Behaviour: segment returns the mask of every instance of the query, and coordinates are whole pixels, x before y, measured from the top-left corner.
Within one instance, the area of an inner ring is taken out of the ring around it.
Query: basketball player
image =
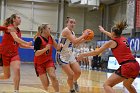
[[[112,87],[121,82],[123,82],[123,84],[127,89],[130,93],[137,93],[136,90],[132,84],[135,79],[138,75],[139,73],[140,67],[138,63],[135,59],[131,52],[127,41],[126,38],[125,38],[121,35],[123,30],[127,27],[127,26],[126,22],[122,21],[119,23],[118,23],[112,27],[112,29],[111,33],[106,31],[105,31],[103,27],[99,26],[99,30],[104,33],[108,36],[111,37],[112,40],[111,40],[106,43],[101,47],[97,50],[90,52],[81,54],[76,58],[79,60],[86,56],[97,55],[104,51],[106,49],[111,48],[112,51],[119,64],[121,65],[119,69],[108,78],[104,84],[104,88],[106,92],[107,93],[115,93],[115,92],[112,88]]]
[[[74,33],[73,30],[76,22],[75,19],[68,17],[66,23],[67,26],[66,26],[60,34],[59,41],[59,43],[62,43],[64,45],[60,52],[58,53],[57,54],[57,60],[58,62],[61,66],[63,70],[67,75],[68,77],[67,82],[70,88],[70,93],[75,93],[75,89],[77,91],[79,91],[79,87],[77,83],[77,81],[80,76],[81,72],[80,67],[77,61],[76,60],[74,55],[75,55],[73,51],[73,45],[84,42],[84,37],[88,35],[88,33],[83,33],[82,36],[81,36],[78,38],[76,38]]]
[[[0,26],[0,31],[4,31],[4,32],[8,31],[12,31],[11,28],[6,27],[8,26],[8,22],[9,18],[7,18],[4,22],[3,26]],[[2,57],[2,44],[0,42],[0,66],[3,66]]]
[[[14,93],[19,93],[19,89],[20,77],[20,59],[18,51],[19,46],[25,48],[34,48],[30,45],[32,45],[32,42],[27,42],[21,39],[21,33],[19,28],[17,27],[20,25],[21,21],[20,16],[16,14],[12,14],[7,21],[8,22],[7,25],[8,23],[8,28],[11,28],[12,31],[6,31],[3,36],[2,41],[2,51],[3,67],[3,72],[5,72],[0,75],[0,80],[3,79],[9,79],[10,77],[10,65],[13,69],[14,75],[13,81],[14,79]]]
[[[53,45],[57,50],[62,48],[62,44],[58,45],[57,44],[55,40],[51,37],[50,33],[51,29],[49,25],[50,24],[42,24],[42,25],[38,27],[38,31],[36,35],[37,35],[35,39],[34,48],[35,54],[34,58],[35,68],[37,76],[39,76],[40,79],[44,88],[47,92],[49,84],[49,76],[52,82],[52,85],[55,91],[55,93],[59,93],[59,85],[58,81],[56,77],[55,71],[55,67],[54,62],[52,56],[52,51]],[[46,75],[46,71],[47,73],[49,75]]]

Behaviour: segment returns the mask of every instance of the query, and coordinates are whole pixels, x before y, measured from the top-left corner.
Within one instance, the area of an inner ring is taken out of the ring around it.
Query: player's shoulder
[[[35,40],[35,42],[40,42],[41,40],[41,36],[38,36]]]
[[[71,32],[66,26],[62,31],[62,35],[65,36],[72,34],[71,33]]]
[[[63,32],[69,32],[71,31],[67,28],[69,27],[65,27],[62,31]]]

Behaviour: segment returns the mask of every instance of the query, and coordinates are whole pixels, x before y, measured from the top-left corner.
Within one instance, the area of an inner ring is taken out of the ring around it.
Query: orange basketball
[[[92,40],[94,37],[94,33],[91,29],[88,29],[84,30],[84,33],[88,33],[89,34],[85,37],[83,38],[86,40]]]

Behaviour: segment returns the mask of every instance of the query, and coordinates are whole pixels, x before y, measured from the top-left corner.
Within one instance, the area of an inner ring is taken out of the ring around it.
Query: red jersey
[[[19,45],[13,38],[11,34],[9,32],[5,32],[2,39],[2,53],[3,55],[12,57],[13,56],[18,55],[18,51]],[[19,28],[17,28],[15,33],[16,33],[19,38],[21,38],[21,33]],[[14,27],[13,25],[9,25],[9,26]]]
[[[51,61],[52,59],[52,46],[50,47],[50,48],[48,53],[44,52],[44,53],[38,56],[34,56],[34,62],[38,64],[42,64],[48,61]],[[48,42],[47,42],[40,36],[39,36],[42,42],[41,45],[40,49],[41,49],[45,48],[47,44],[51,44],[52,45],[52,43],[53,41],[50,35],[48,38]]]
[[[122,37],[113,38],[113,39],[117,44],[116,48],[113,48],[111,49],[113,54],[117,60],[119,64],[125,61],[130,60],[135,60],[134,56],[132,54],[128,44],[127,39],[121,36]]]
[[[0,26],[0,30],[5,31],[9,30],[6,28],[8,27],[3,26]]]

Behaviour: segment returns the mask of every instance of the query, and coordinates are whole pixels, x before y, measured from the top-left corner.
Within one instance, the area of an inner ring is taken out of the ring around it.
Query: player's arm
[[[51,36],[49,36],[49,37],[48,41],[49,39],[48,43],[52,45],[53,45],[53,46],[56,50],[58,45],[57,43],[53,37]]]
[[[80,60],[84,57],[90,56],[94,56],[98,55],[104,51],[109,48],[113,48],[117,46],[116,42],[112,40],[109,41],[103,45],[103,46],[96,50],[89,52],[85,53],[81,53],[77,58],[77,60]]]
[[[14,32],[10,32],[10,33],[15,41],[20,44],[23,44],[32,45],[32,42],[27,42],[18,37],[16,33]]]
[[[4,26],[0,26],[0,31],[4,31],[8,30],[8,28]]]
[[[88,40],[83,39],[79,41],[76,45],[78,45],[85,42],[86,42],[90,41]]]
[[[11,32],[15,30],[13,30],[14,28],[2,26],[0,26],[0,31]]]
[[[60,43],[59,45],[52,37],[53,41],[53,46],[56,50],[60,50],[63,46],[64,45]]]
[[[106,35],[111,38],[112,37],[110,32],[106,31],[102,26],[99,26],[99,30]]]
[[[34,44],[34,48],[35,56],[39,56],[48,50],[49,50],[51,45],[49,44],[47,44],[45,48],[41,49],[40,49],[42,41],[41,41],[40,37],[37,37],[35,40]]]
[[[65,29],[64,33],[63,31],[64,36],[68,38],[73,44],[76,44],[80,41],[86,36],[87,36],[87,33],[83,33],[79,38],[77,38],[72,34],[70,30]]]
[[[34,49],[34,46],[30,46],[25,44],[20,44],[20,46],[19,44],[20,48],[25,48]]]
[[[31,46],[32,44],[32,42],[27,42],[18,37],[16,33],[15,34],[16,30],[13,28],[15,27],[8,27],[11,29],[7,31],[12,35],[12,36],[15,41],[20,44],[25,44]]]
[[[53,37],[52,39],[53,43],[52,43],[54,48],[57,49],[57,43],[54,39]]]

